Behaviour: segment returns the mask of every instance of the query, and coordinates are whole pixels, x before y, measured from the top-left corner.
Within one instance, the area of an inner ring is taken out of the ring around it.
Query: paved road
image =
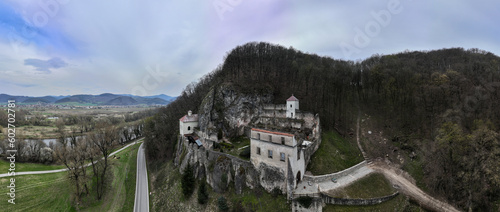
[[[69,169],[65,168],[63,169],[54,170],[42,171],[31,171],[19,172],[15,172],[16,176],[23,175],[28,175],[43,174],[54,173],[67,171]],[[135,144],[139,141],[142,141],[142,139],[139,140],[135,142],[133,142],[110,154],[109,156],[113,156],[113,155],[118,153],[123,150]],[[9,176],[8,175],[7,173],[3,174],[0,174],[0,178],[5,177]],[[84,165],[86,166],[90,166],[92,164],[90,163],[88,164]]]
[[[141,144],[138,151],[137,160],[136,186],[135,199],[134,208],[134,212],[149,212],[149,198],[148,183],[148,179],[144,149],[144,144]]]

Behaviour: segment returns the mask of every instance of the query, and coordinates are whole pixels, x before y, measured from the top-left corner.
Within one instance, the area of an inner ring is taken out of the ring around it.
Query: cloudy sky
[[[178,96],[185,86],[208,73],[223,62],[224,55],[236,46],[255,41],[265,41],[320,55],[347,60],[360,60],[375,54],[389,54],[409,50],[429,50],[454,47],[479,48],[499,55],[500,17],[498,1],[468,1],[464,0],[452,1],[384,0],[337,1],[263,0],[190,0],[178,1],[156,0],[0,0],[0,93],[32,96],[111,93],[149,95],[164,94]]]

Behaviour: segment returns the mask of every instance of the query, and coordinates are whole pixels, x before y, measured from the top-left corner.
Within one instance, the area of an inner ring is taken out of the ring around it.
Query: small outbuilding
[[[198,119],[199,121],[198,114],[192,114],[192,112],[193,111],[189,110],[187,115],[186,115],[179,119],[179,130],[181,135],[188,135],[193,133],[195,127],[198,127],[199,124]]]

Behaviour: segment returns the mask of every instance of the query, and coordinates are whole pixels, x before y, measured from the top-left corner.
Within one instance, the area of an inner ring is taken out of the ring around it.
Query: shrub
[[[214,150],[219,149],[222,147],[218,144],[220,143],[214,142],[213,147]]]
[[[218,202],[217,200],[219,210],[224,212],[229,210],[229,207],[228,207],[226,199],[222,196],[218,198]]]
[[[201,204],[206,204],[208,201],[208,192],[207,192],[205,179],[203,179],[200,184],[198,191],[198,203]]]
[[[218,140],[221,140],[223,137],[223,133],[221,128],[219,128],[218,131],[217,136]]]
[[[220,187],[222,191],[226,191],[227,187],[228,179],[228,177],[226,173],[223,173],[221,177],[221,181],[220,181],[221,183]]]
[[[218,144],[220,145],[220,146],[229,150],[235,147],[231,144],[223,142],[222,142]]]
[[[194,177],[192,168],[189,162],[184,173],[182,176],[181,184],[182,188],[182,191],[185,197],[188,198],[190,197],[194,190],[195,179]]]
[[[246,159],[250,158],[250,148],[248,147],[246,148],[245,148],[241,151],[239,155],[244,158],[248,158]]]
[[[276,197],[282,194],[281,188],[280,190],[278,187],[275,187],[271,192],[272,197]]]

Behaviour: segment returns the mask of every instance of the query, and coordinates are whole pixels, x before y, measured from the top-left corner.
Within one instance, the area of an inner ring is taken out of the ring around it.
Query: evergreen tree
[[[228,207],[226,199],[222,196],[218,199],[218,206],[219,210],[224,212],[229,210],[229,207]]]
[[[198,193],[198,203],[200,204],[204,204],[208,202],[208,192],[207,192],[205,179],[203,179],[200,184],[199,186]]]
[[[184,173],[182,176],[181,184],[182,186],[182,191],[185,197],[188,198],[190,197],[194,190],[195,179],[191,165],[190,166],[189,162]]]

